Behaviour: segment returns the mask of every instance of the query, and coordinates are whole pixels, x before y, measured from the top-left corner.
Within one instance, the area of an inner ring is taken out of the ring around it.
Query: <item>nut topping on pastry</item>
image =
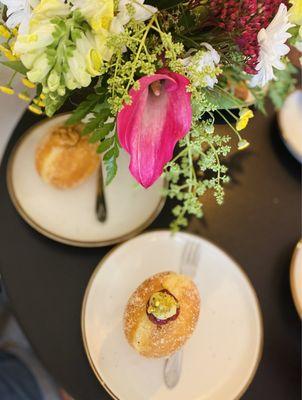
[[[177,299],[166,289],[164,289],[159,291],[152,294],[147,304],[146,311],[149,318],[154,324],[162,325],[174,320],[178,317],[180,308]]]

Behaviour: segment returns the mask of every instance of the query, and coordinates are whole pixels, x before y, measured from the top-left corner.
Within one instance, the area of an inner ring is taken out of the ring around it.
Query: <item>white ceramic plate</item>
[[[85,348],[91,365],[100,382],[115,399],[126,400],[229,400],[238,399],[248,387],[254,375],[261,357],[263,336],[262,320],[258,302],[254,290],[245,274],[229,256],[213,244],[205,240],[186,233],[178,233],[173,235],[168,231],[154,231],[139,236],[115,248],[98,266],[92,276],[86,291],[82,311],[82,332]],[[126,341],[123,331],[123,313],[129,297],[139,284],[153,274],[166,270],[178,271],[181,255],[185,242],[192,239],[198,240],[201,247],[201,257],[198,272],[195,280],[200,292],[201,300],[201,314],[196,330],[184,348],[183,371],[178,385],[172,390],[167,389],[163,381],[163,371],[164,359],[146,359],[135,352]]]
[[[291,289],[295,305],[298,313],[302,320],[302,238],[298,243],[295,249],[291,262],[290,275],[290,279]]]
[[[284,104],[279,113],[279,123],[281,131],[282,137],[287,147],[293,156],[302,164],[302,130],[301,126],[302,106],[302,90],[296,90],[288,96]]]
[[[105,188],[105,192],[107,208],[107,219],[105,223],[98,222],[95,212],[95,207],[97,184],[97,172],[77,188],[63,190],[57,189],[44,182],[37,173],[35,166],[35,152],[40,139],[55,126],[62,123],[67,119],[68,115],[64,114],[37,124],[24,134],[13,151],[9,162],[7,179],[10,195],[17,210],[30,225],[41,233],[57,241],[73,245],[91,247],[112,244],[122,241],[140,232],[154,220],[162,208],[164,201],[162,197],[163,179],[158,180],[151,188],[146,190],[138,186],[128,171],[129,157],[124,150],[120,152],[117,175],[110,185]]]

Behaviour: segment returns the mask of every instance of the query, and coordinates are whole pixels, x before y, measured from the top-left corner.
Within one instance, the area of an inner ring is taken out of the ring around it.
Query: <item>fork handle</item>
[[[181,373],[182,362],[183,354],[183,350],[181,349],[166,360],[164,366],[164,380],[166,385],[169,389],[173,389],[177,384],[179,381]]]

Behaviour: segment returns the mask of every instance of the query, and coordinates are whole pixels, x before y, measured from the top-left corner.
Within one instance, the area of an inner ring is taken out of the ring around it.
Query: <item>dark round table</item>
[[[211,197],[205,198],[205,218],[200,221],[193,219],[188,227],[189,231],[209,239],[229,252],[242,266],[250,278],[258,294],[264,318],[264,354],[255,378],[242,399],[253,400],[267,399],[282,400],[300,400],[300,359],[301,355],[300,322],[291,297],[289,282],[289,265],[293,249],[300,236],[300,166],[286,150],[280,138],[274,114],[270,108],[267,118],[257,112],[245,135],[252,145],[247,151],[233,154],[228,161],[233,182],[226,186],[226,198],[223,207],[217,206]],[[76,400],[93,400],[110,398],[99,384],[90,367],[83,348],[80,325],[81,308],[84,291],[94,268],[109,248],[83,249],[60,244],[44,237],[28,226],[18,215],[9,199],[6,184],[6,168],[9,155],[19,136],[38,119],[26,112],[11,137],[1,166],[0,181],[0,265],[2,277],[14,312],[37,354],[50,372]],[[166,228],[171,220],[170,206],[168,202],[161,214],[150,228]]]

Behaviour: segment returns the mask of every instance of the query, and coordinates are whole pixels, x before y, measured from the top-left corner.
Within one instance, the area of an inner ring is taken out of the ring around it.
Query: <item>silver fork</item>
[[[181,258],[180,273],[187,275],[194,279],[196,275],[196,273],[200,258],[200,247],[199,243],[191,240],[186,243],[183,250]],[[181,349],[171,356],[165,361],[164,368],[164,381],[166,385],[169,389],[173,389],[177,384],[180,378],[182,365],[183,353],[183,349]]]

